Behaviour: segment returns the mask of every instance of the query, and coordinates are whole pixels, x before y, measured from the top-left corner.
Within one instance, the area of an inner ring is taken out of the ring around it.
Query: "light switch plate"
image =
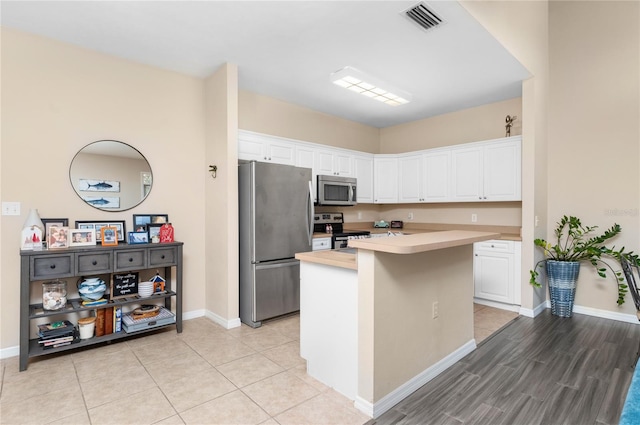
[[[2,202],[2,215],[5,215],[10,216],[8,215],[19,216],[20,214],[20,202]]]

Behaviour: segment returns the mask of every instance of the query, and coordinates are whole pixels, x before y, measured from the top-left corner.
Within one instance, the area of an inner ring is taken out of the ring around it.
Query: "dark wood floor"
[[[534,319],[519,317],[482,343],[476,350],[377,419],[369,421],[366,425],[451,424],[554,424],[617,424],[633,372],[632,367],[640,338],[640,325],[575,314],[570,318],[556,318],[548,310]]]

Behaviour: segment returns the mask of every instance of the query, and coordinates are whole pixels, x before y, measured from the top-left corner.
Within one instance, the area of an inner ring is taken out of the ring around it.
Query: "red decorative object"
[[[174,229],[170,223],[165,223],[167,224],[162,225],[159,232],[160,242],[161,243],[175,242],[174,241]]]

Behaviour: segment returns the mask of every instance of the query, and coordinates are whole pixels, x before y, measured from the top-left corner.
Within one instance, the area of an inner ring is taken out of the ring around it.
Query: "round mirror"
[[[72,186],[80,198],[89,205],[104,211],[122,211],[130,209],[141,203],[148,195],[152,186],[152,174],[150,166],[145,157],[136,149],[125,143],[112,140],[101,140],[89,144],[80,150],[72,160],[69,173]]]

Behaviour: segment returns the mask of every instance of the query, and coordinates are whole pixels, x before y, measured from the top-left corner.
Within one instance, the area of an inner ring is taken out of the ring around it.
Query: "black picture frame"
[[[133,225],[134,231],[147,231],[149,230],[145,227],[149,224],[163,224],[169,222],[169,218],[168,214],[133,214]]]
[[[160,229],[163,225],[165,223],[152,223],[145,226],[147,227],[148,239],[149,243],[159,243],[159,239]],[[159,237],[158,238],[158,242],[153,242],[153,237],[155,236]]]
[[[68,218],[41,218],[41,220],[44,226],[43,233],[43,241],[46,241],[46,236],[48,233],[49,229],[51,226],[62,227],[68,227]]]
[[[101,234],[100,230],[103,227],[117,227],[117,239],[118,243],[127,243],[127,239],[126,224],[124,220],[111,220],[107,221],[101,220],[76,220],[75,225],[76,229],[94,229],[96,233],[96,240],[98,244],[101,244],[101,239],[97,236]]]

